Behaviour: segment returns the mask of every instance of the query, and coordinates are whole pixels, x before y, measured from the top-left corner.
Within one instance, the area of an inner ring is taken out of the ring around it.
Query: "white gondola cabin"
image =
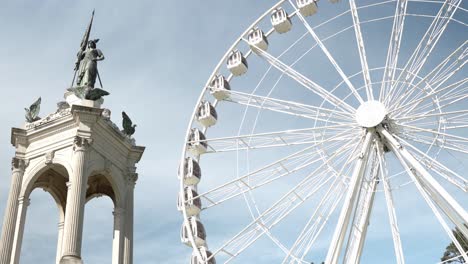
[[[304,16],[309,16],[314,14],[317,12],[318,8],[316,1],[317,0],[296,0],[297,5],[301,14]]]
[[[223,75],[216,75],[212,81],[211,80],[210,89],[210,94],[218,100],[223,100],[228,98],[229,96],[229,91],[231,90],[229,82],[227,81]]]
[[[233,50],[235,51],[231,51],[228,57],[227,62],[227,67],[231,72],[234,76],[239,76],[247,72],[248,66],[246,58],[243,55],[239,50]]]
[[[291,28],[292,27],[292,23],[287,13],[283,8],[279,7],[272,11],[271,16],[271,21],[272,25],[277,32],[280,33],[284,33],[288,32]]]
[[[206,237],[206,233],[203,225],[200,221],[193,217],[189,217],[188,219],[189,223],[189,229],[187,229],[187,225],[183,224],[181,230],[181,239],[182,243],[187,244],[185,245],[191,246],[191,245],[188,232],[192,232],[194,239],[194,241],[197,247],[200,247],[205,245]]]
[[[254,52],[258,52],[257,49],[252,48],[252,47],[256,47],[261,50],[266,51],[268,48],[268,41],[264,33],[261,29],[257,28],[252,28],[248,34],[248,42],[251,48]]]
[[[182,207],[185,206],[185,209],[188,216],[194,216],[199,214],[201,210],[202,205],[201,200],[198,196],[198,194],[195,190],[190,187],[186,187],[185,189],[184,187],[184,193],[183,193],[185,201],[185,205],[179,194],[178,199],[178,210],[182,212]]]
[[[214,106],[209,102],[207,101],[202,101],[199,106],[197,114],[197,119],[199,123],[205,127],[209,127],[217,123],[217,113]]]
[[[189,157],[184,160],[184,165],[183,163],[184,169],[184,175],[181,175],[181,171],[179,166],[179,178],[182,177],[185,185],[195,185],[199,183],[201,178],[201,170],[199,164],[193,158]]]
[[[200,155],[206,153],[208,146],[207,141],[206,143],[206,138],[202,132],[199,129],[193,128],[189,136],[188,144],[188,148],[190,152],[194,155]]]
[[[199,249],[202,259],[199,259],[198,255],[194,252],[192,255],[191,261],[190,264],[216,264],[216,261],[214,257],[212,257],[212,253],[205,247],[200,247]]]

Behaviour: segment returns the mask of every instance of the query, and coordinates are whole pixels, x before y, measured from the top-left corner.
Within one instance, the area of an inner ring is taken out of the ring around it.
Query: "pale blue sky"
[[[201,89],[215,66],[238,36],[258,17],[277,1],[228,0],[168,1],[73,1],[14,1],[2,0],[0,12],[0,83],[4,98],[0,114],[2,125],[0,132],[0,217],[2,220],[10,182],[10,161],[14,151],[10,144],[10,127],[22,126],[24,109],[40,95],[42,99],[41,116],[55,111],[55,103],[60,101],[73,76],[73,66],[77,49],[93,8],[97,9],[91,37],[100,39],[98,46],[107,58],[98,65],[104,86],[112,94],[105,99],[105,107],[112,110],[114,122],[120,125],[119,113],[124,109],[138,126],[135,135],[137,144],[148,147],[138,167],[139,177],[135,192],[135,264],[166,263],[188,263],[191,250],[179,242],[179,231],[182,217],[176,209],[178,186],[176,173],[187,124]],[[433,263],[441,256],[448,241],[427,208],[421,209],[419,197],[414,196],[415,188],[406,188],[400,192],[404,213],[402,231],[407,242],[405,250],[408,263]],[[52,263],[55,257],[57,219],[55,206],[50,196],[41,190],[34,190],[26,225],[23,249],[22,263]],[[86,263],[110,263],[112,234],[112,204],[109,198],[98,198],[86,206],[83,258]],[[371,242],[367,244],[362,263],[394,263],[393,250],[384,206],[373,209],[376,217],[371,226]],[[271,254],[256,258],[249,263],[277,263],[275,248],[261,242],[257,249]],[[224,219],[215,226],[207,227],[208,235],[224,240],[229,238],[221,227],[230,220]],[[381,55],[386,53],[386,45],[369,56],[369,64],[373,67],[384,66]],[[306,73],[315,71],[327,66],[318,62],[313,64],[307,60],[296,67]],[[229,212],[230,207],[221,210],[227,217],[245,217],[238,222],[249,221],[247,214]],[[330,44],[338,54],[347,53],[347,47],[337,41]],[[345,0],[337,6],[321,1],[323,8],[346,9],[348,4]],[[378,47],[380,41],[370,38],[378,35],[378,28],[369,28],[369,41]],[[343,70],[351,69],[359,62],[356,56],[353,62],[343,62]],[[415,35],[423,34],[425,24],[414,26]],[[456,37],[452,31],[449,36],[460,42],[466,34]],[[466,195],[458,193],[465,207],[468,203]],[[324,245],[319,245],[322,250],[318,253],[316,262],[322,257]],[[441,47],[436,56],[443,56],[445,46]],[[407,38],[409,45],[416,43],[415,38]],[[380,196],[375,204],[385,205]],[[322,82],[331,82],[332,76]],[[407,56],[411,50],[401,52]],[[212,224],[214,219],[206,219]]]

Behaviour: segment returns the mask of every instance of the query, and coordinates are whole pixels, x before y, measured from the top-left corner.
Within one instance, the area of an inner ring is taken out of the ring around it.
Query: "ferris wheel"
[[[393,263],[403,263],[412,252],[405,245],[405,223],[433,221],[448,241],[452,241],[467,263],[467,254],[451,230],[457,227],[464,236],[468,237],[467,191],[466,170],[468,166],[468,89],[465,65],[468,50],[467,33],[468,11],[460,0],[352,0],[346,1],[282,0],[265,12],[243,33],[222,58],[203,88],[188,126],[179,169],[180,190],[177,206],[183,217],[180,240],[193,249],[191,264],[215,263],[358,263],[365,260],[364,247],[369,245],[369,230],[374,225],[387,230]],[[426,213],[419,215],[419,208],[410,207],[417,200]],[[385,221],[373,221],[375,215],[385,215]]]

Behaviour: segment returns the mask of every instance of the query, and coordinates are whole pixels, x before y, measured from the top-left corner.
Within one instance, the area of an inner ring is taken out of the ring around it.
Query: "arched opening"
[[[24,264],[47,263],[55,263],[57,250],[58,236],[58,229],[57,208],[54,204],[54,201],[50,195],[40,190],[35,190],[30,194],[31,203],[28,209],[25,225],[22,247],[20,258],[20,263]]]
[[[67,171],[63,166],[55,164],[51,164],[38,173],[33,178],[27,187],[25,194],[25,198],[29,197],[30,203],[26,211],[26,215],[24,231],[20,256],[20,262],[28,264],[31,263],[55,263],[59,255],[60,246],[58,247],[61,237],[65,211],[64,209],[66,204],[68,175]],[[42,189],[44,192],[35,189]]]
[[[82,257],[87,263],[94,263],[111,264],[113,251],[114,223],[114,218],[113,213],[116,202],[116,196],[113,187],[107,178],[101,174],[90,176],[88,180],[88,187],[86,195],[87,201],[85,211],[83,232]]]

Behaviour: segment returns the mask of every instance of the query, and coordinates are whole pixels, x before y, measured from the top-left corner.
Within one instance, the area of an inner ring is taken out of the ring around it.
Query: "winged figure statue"
[[[34,122],[40,119],[40,117],[38,117],[40,111],[41,97],[40,97],[28,108],[24,108],[26,112],[25,117],[27,122],[32,123],[30,122]]]

